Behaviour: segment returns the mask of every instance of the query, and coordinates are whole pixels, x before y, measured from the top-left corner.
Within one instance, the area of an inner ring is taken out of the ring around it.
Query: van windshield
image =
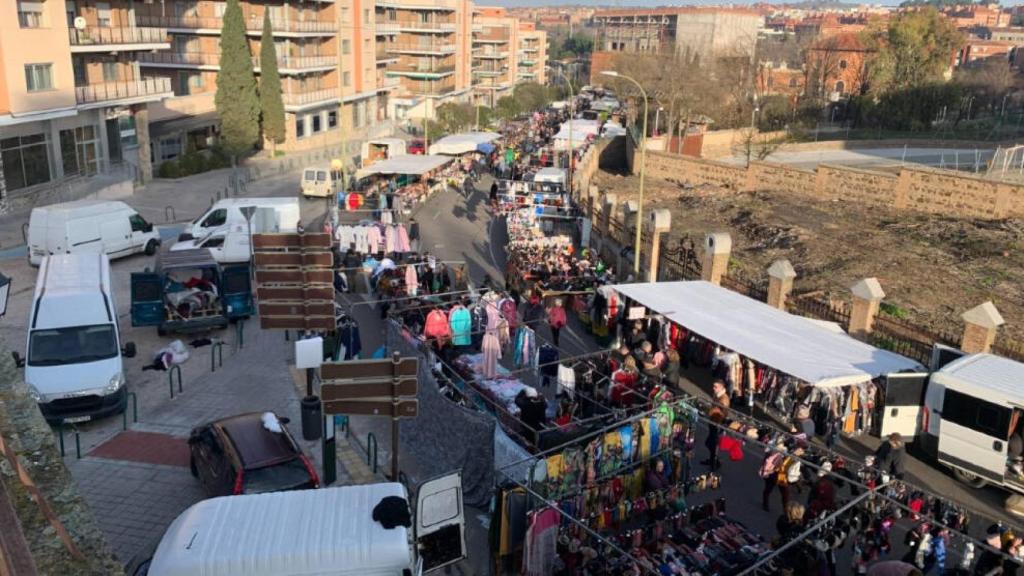
[[[52,366],[84,363],[108,359],[118,355],[117,342],[113,323],[100,325],[63,327],[59,328],[33,330],[30,337],[27,364],[34,366]]]

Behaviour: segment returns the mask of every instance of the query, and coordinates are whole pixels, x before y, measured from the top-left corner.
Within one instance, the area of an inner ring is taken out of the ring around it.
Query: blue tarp
[[[484,142],[477,145],[477,151],[481,152],[485,154],[489,154],[493,152],[497,147],[493,144],[488,142]]]

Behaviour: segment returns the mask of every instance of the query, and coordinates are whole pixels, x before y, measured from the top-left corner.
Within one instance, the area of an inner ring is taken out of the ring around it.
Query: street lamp
[[[574,97],[573,89],[571,82],[561,69],[557,69],[551,66],[547,66],[546,68],[559,74],[566,83],[569,90],[569,118],[568,122],[569,132],[568,146],[569,148],[568,155],[569,161],[567,174],[569,197],[574,198],[573,192],[574,188],[573,173],[574,158],[573,137]]]
[[[653,129],[653,134],[655,137],[659,136],[660,118],[660,112],[663,111],[663,107],[659,106],[656,110],[656,114],[655,123]]]
[[[648,106],[648,100],[647,95],[640,83],[631,77],[619,74],[617,71],[601,71],[602,75],[611,77],[620,78],[630,81],[639,89],[644,100],[644,109],[641,148],[639,196],[637,214],[637,220],[634,251],[634,276],[638,280],[640,276],[640,259],[642,234],[644,186],[645,178],[645,161],[647,130]]]

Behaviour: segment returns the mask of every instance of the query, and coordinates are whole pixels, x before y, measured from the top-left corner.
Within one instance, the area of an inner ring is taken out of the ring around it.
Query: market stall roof
[[[393,175],[391,174],[421,175],[436,169],[452,161],[452,157],[432,155],[402,155],[376,162],[356,172],[357,178],[363,178],[376,174]]]
[[[431,144],[429,150],[430,154],[444,154],[457,155],[476,151],[479,145],[485,143],[494,142],[501,138],[500,134],[489,132],[469,132],[446,136]]]
[[[904,371],[920,371],[924,368],[917,362],[894,353],[876,348],[844,334],[839,334],[805,318],[788,313],[706,281],[683,281],[616,285],[615,290],[657,313],[716,343],[784,373],[819,387],[837,387],[865,382],[877,376]]]

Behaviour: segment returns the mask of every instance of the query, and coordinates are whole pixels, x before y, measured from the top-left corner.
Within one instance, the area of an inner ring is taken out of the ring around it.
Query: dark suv
[[[319,488],[319,479],[311,463],[285,427],[289,420],[268,412],[243,414],[216,421],[193,429],[189,437],[191,473],[202,483],[205,492],[210,496],[238,495],[313,488]]]

